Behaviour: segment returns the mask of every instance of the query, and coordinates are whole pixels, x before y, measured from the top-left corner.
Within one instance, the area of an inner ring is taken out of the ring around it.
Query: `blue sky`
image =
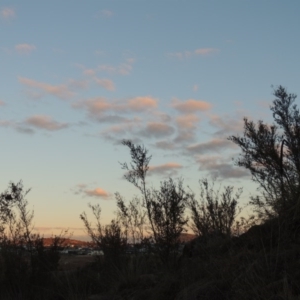
[[[130,161],[128,150],[119,143],[124,137],[145,145],[153,156],[149,180],[154,186],[169,176],[180,177],[197,192],[198,179],[213,173],[224,183],[244,187],[244,203],[255,188],[245,170],[234,167],[232,160],[240,151],[226,139],[230,135],[242,133],[244,115],[254,120],[263,119],[268,122],[272,120],[269,107],[273,99],[271,86],[283,85],[291,92],[298,93],[300,63],[299,59],[300,47],[298,14],[300,7],[299,1],[293,0],[287,1],[155,1],[37,1],[2,1],[0,8],[0,74],[2,81],[0,96],[0,126],[2,175],[0,179],[1,191],[5,190],[9,182],[23,180],[24,186],[32,189],[27,198],[35,212],[35,227],[48,235],[68,226],[77,238],[83,234],[79,213],[87,209],[87,203],[100,203],[103,213],[103,223],[109,222],[115,209],[114,193],[118,191],[128,199],[138,192],[122,178],[123,173],[118,162]]]

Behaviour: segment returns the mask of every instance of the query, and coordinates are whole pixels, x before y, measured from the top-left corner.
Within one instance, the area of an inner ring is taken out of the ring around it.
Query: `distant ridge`
[[[84,247],[93,246],[94,244],[93,242],[89,242],[80,240],[72,239],[63,239],[61,246],[71,246]],[[48,238],[44,238],[44,246],[51,246],[53,244],[54,238],[50,238],[52,237]]]
[[[197,236],[195,234],[185,233],[181,233],[180,238],[179,236],[180,242],[184,242],[185,243],[190,241],[196,238]]]
[[[85,241],[74,239],[66,239],[62,242],[61,246],[86,247],[94,246],[95,244],[92,242]],[[188,233],[182,233],[179,238],[180,242],[181,242],[185,243],[194,239],[195,237],[196,239],[196,235]],[[44,246],[48,247],[52,245],[54,240],[55,239],[51,237],[49,238],[44,238]]]

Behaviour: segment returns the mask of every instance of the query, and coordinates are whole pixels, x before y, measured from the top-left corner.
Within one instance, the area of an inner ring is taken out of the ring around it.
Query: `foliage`
[[[242,192],[241,188],[234,194],[234,186],[225,186],[222,193],[220,193],[220,189],[217,190],[214,188],[215,180],[210,185],[207,179],[203,179],[199,181],[200,185],[200,201],[196,200],[195,195],[191,195],[189,203],[189,207],[191,211],[191,217],[192,223],[191,227],[195,234],[199,236],[206,236],[212,233],[220,233],[230,237],[232,232],[231,232],[237,212],[237,204]]]
[[[100,219],[101,215],[101,208],[99,204],[95,205],[88,204],[94,216],[96,222],[95,227],[89,222],[87,214],[84,211],[80,216],[80,217],[84,224],[87,234],[91,237],[92,241],[100,247],[103,251],[106,257],[109,259],[111,258],[115,260],[119,258],[121,254],[123,254],[125,250],[127,242],[126,236],[120,224],[119,220],[112,220],[110,224],[103,226]]]
[[[139,198],[135,197],[129,202],[127,206],[126,206],[124,198],[117,192],[115,195],[117,202],[117,206],[118,210],[117,212],[117,216],[120,221],[121,225],[123,226],[127,241],[133,244],[138,244],[142,242],[144,238],[144,229],[146,225],[146,213],[142,206]]]
[[[236,164],[247,169],[251,172],[253,180],[258,183],[262,194],[252,198],[251,202],[260,215],[269,218],[284,215],[287,213],[299,214],[300,210],[300,119],[299,110],[295,103],[296,95],[292,94],[288,94],[284,87],[280,86],[274,92],[275,100],[270,108],[273,113],[274,122],[271,126],[261,120],[256,124],[244,117],[244,132],[243,136],[232,136],[228,138],[241,148],[242,152],[236,162]]]
[[[148,219],[152,232],[156,247],[162,260],[166,262],[177,247],[179,243],[179,237],[184,230],[184,226],[187,224],[188,220],[185,216],[185,210],[189,196],[185,191],[181,179],[177,183],[172,179],[161,182],[160,189],[149,189],[146,184],[146,179],[149,168],[149,163],[152,157],[148,155],[148,151],[143,145],[134,145],[130,140],[123,140],[123,145],[127,146],[130,150],[131,157],[132,161],[129,165],[126,163],[121,164],[123,169],[124,169],[128,172],[124,176],[127,181],[131,183],[139,189],[143,197],[143,204],[146,210]]]
[[[62,236],[58,236],[54,237],[52,246],[47,249],[44,246],[44,239],[38,234],[33,234],[33,222],[34,212],[28,209],[28,201],[26,200],[29,190],[25,191],[22,182],[16,184],[10,183],[8,189],[0,195],[0,200],[9,202],[5,210],[2,210],[1,221],[2,222],[0,259],[2,275],[0,278],[0,290],[11,295],[13,299],[21,298],[24,299],[34,299],[42,285],[46,284],[50,278],[52,272],[57,270],[60,257],[58,250],[64,240]],[[0,297],[6,294],[1,293]]]
[[[151,200],[151,192],[146,186],[146,178],[149,168],[149,163],[152,157],[153,156],[148,156],[148,150],[142,145],[135,145],[129,140],[123,140],[122,144],[126,146],[130,149],[130,153],[132,161],[129,166],[126,162],[121,164],[122,169],[126,170],[126,174],[124,176],[125,179],[139,189],[143,197],[143,204],[146,209],[147,213],[148,220],[150,225],[156,241],[156,232],[154,227],[152,215]]]
[[[185,215],[185,211],[189,195],[185,191],[183,187],[183,181],[179,180],[177,183],[171,178],[162,182],[159,190],[152,189],[151,206],[151,213],[153,225],[156,233],[156,242],[159,248],[163,260],[166,261],[178,247],[180,243],[180,234],[185,231],[185,227],[189,219]]]
[[[9,185],[8,189],[0,195],[0,232],[3,240],[8,234],[11,239],[15,240],[18,236],[19,239],[22,235],[22,239],[26,237],[28,239],[30,230],[29,225],[33,218],[33,212],[26,212],[27,201],[24,199],[30,190],[23,192],[23,185],[21,181],[16,184],[12,182]]]

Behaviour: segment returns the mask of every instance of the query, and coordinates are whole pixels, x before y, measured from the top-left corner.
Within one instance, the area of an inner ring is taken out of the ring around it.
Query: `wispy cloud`
[[[230,149],[235,148],[234,144],[226,139],[214,139],[208,142],[200,143],[193,145],[187,147],[187,149],[188,153],[199,154],[201,154],[211,152],[220,152],[221,150],[224,151],[224,149]]]
[[[71,89],[77,90],[86,89],[88,88],[89,84],[87,80],[83,80],[69,79],[66,85]]]
[[[46,95],[51,95],[57,97],[61,99],[67,99],[71,98],[74,94],[70,89],[67,84],[53,85],[46,83],[37,81],[32,79],[22,77],[18,77],[20,83],[26,86],[30,89],[28,93],[32,98],[40,98]]]
[[[134,112],[138,112],[147,111],[156,108],[158,100],[150,96],[141,96],[122,101],[108,102],[106,98],[102,97],[88,99],[86,100],[80,101],[74,104],[73,107],[78,108],[82,108],[88,111],[90,116],[95,117],[102,116],[104,112],[111,111],[121,113]]]
[[[92,190],[85,190],[84,192],[87,196],[99,198],[108,198],[109,195],[108,194],[106,191],[100,188],[96,188]]]
[[[84,75],[89,76],[95,76],[96,75],[96,71],[93,69],[85,69],[83,72]]]
[[[180,59],[187,58],[191,57],[193,53],[190,51],[183,51],[185,52],[180,52],[168,53],[167,56],[171,58],[173,57],[174,58]]]
[[[5,20],[8,20],[13,19],[16,15],[15,9],[14,9],[10,7],[5,7],[1,9],[0,14],[1,18]]]
[[[175,176],[177,173],[179,169],[183,168],[184,167],[180,164],[174,162],[170,162],[165,164],[153,166],[149,166],[149,175],[153,175],[168,176]]]
[[[219,51],[219,49],[213,48],[200,48],[198,49],[197,49],[193,52],[197,55],[207,55],[215,53]]]
[[[179,52],[171,52],[167,54],[168,57],[173,58],[182,59],[186,59],[195,56],[205,56],[219,52],[219,49],[213,48],[199,48],[193,51],[187,50]]]
[[[14,126],[14,122],[6,120],[0,120],[0,127],[13,127]]]
[[[198,91],[199,87],[196,83],[193,87],[193,91],[195,92]]]
[[[87,110],[91,116],[95,116],[102,115],[104,112],[109,110],[112,109],[113,105],[111,103],[107,102],[107,99],[103,97],[96,97],[98,98],[93,98],[81,101],[78,102],[73,104],[73,107],[76,108],[83,108]]]
[[[219,156],[202,156],[198,157],[197,162],[199,165],[199,169],[200,171],[204,171],[204,170],[208,171],[211,175],[226,179],[233,178],[246,178],[250,176],[250,173],[246,170],[242,168],[236,167],[229,163],[230,159]]]
[[[172,135],[174,132],[175,131],[173,127],[167,124],[155,122],[150,122],[152,123],[148,123],[145,128],[140,131],[139,134],[146,137],[150,137],[161,138],[163,137]]]
[[[15,128],[15,130],[19,132],[19,133],[26,134],[30,134],[30,135],[35,133],[36,132],[32,129],[27,127],[25,127],[22,125],[16,125]]]
[[[106,64],[101,65],[96,69],[103,72],[107,72],[111,74],[128,75],[129,75],[132,70],[134,61],[136,61],[132,58],[128,58],[125,62],[117,66],[108,65]]]
[[[106,79],[94,78],[95,81],[97,85],[98,85],[106,89],[106,90],[113,91],[115,90],[115,86],[113,81],[108,79]]]
[[[16,52],[20,54],[29,54],[35,50],[36,50],[36,46],[32,44],[28,44],[24,43],[22,44],[17,44],[15,47]]]
[[[200,120],[198,116],[194,114],[184,114],[186,115],[181,115],[176,118],[176,122],[180,129],[181,128],[188,129],[192,129],[196,127],[196,125]]]
[[[193,130],[185,130],[179,129],[177,135],[174,140],[175,145],[176,144],[181,144],[179,145],[183,146],[187,144],[195,141],[195,131]]]
[[[77,184],[75,188],[72,189],[73,192],[78,195],[80,194],[83,196],[87,197],[91,197],[98,198],[107,199],[111,198],[111,196],[107,191],[102,188],[98,187],[94,188],[88,188],[88,185],[84,184]]]
[[[27,125],[32,126],[39,129],[43,129],[49,131],[54,131],[66,128],[69,126],[67,123],[61,123],[54,120],[50,117],[45,115],[36,115],[29,117],[24,123]]]
[[[236,114],[232,116],[226,115],[221,116],[215,115],[211,115],[210,117],[209,124],[213,127],[217,129],[217,130],[214,134],[215,136],[220,137],[227,137],[230,135],[240,133],[243,131],[244,122],[243,121],[243,117],[241,114],[237,113]],[[241,117],[237,117],[237,115],[239,116]]]
[[[128,107],[130,110],[137,111],[141,111],[145,110],[152,109],[156,108],[158,103],[158,99],[154,98],[150,96],[138,96],[140,97],[135,97],[128,100]]]
[[[175,144],[171,141],[167,141],[163,140],[165,141],[158,141],[155,143],[155,147],[160,149],[167,150],[173,150],[175,148]]]
[[[205,101],[192,99],[189,99],[185,101],[181,101],[177,99],[176,99],[172,102],[171,106],[181,113],[189,114],[193,113],[197,111],[205,111],[210,109],[211,108],[211,104]]]
[[[113,12],[112,11],[107,9],[104,9],[100,11],[99,14],[100,17],[109,18],[113,16]]]
[[[0,106],[3,106],[7,104],[3,101],[1,100],[0,100]]]
[[[34,134],[35,131],[32,129],[27,127],[26,124],[18,122],[7,120],[0,120],[0,127],[9,128],[13,129],[20,133],[25,134]]]

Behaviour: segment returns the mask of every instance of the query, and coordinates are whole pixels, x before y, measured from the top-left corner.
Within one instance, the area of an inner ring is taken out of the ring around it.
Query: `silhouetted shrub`
[[[261,120],[256,124],[244,117],[244,132],[243,136],[232,136],[228,138],[241,148],[242,152],[236,162],[237,165],[245,168],[251,172],[252,179],[259,184],[261,194],[252,198],[251,203],[262,218],[270,218],[283,215],[289,218],[300,217],[300,117],[299,110],[295,103],[296,95],[287,93],[286,89],[280,85],[274,92],[275,99],[270,109],[272,110],[275,123],[268,125]]]

